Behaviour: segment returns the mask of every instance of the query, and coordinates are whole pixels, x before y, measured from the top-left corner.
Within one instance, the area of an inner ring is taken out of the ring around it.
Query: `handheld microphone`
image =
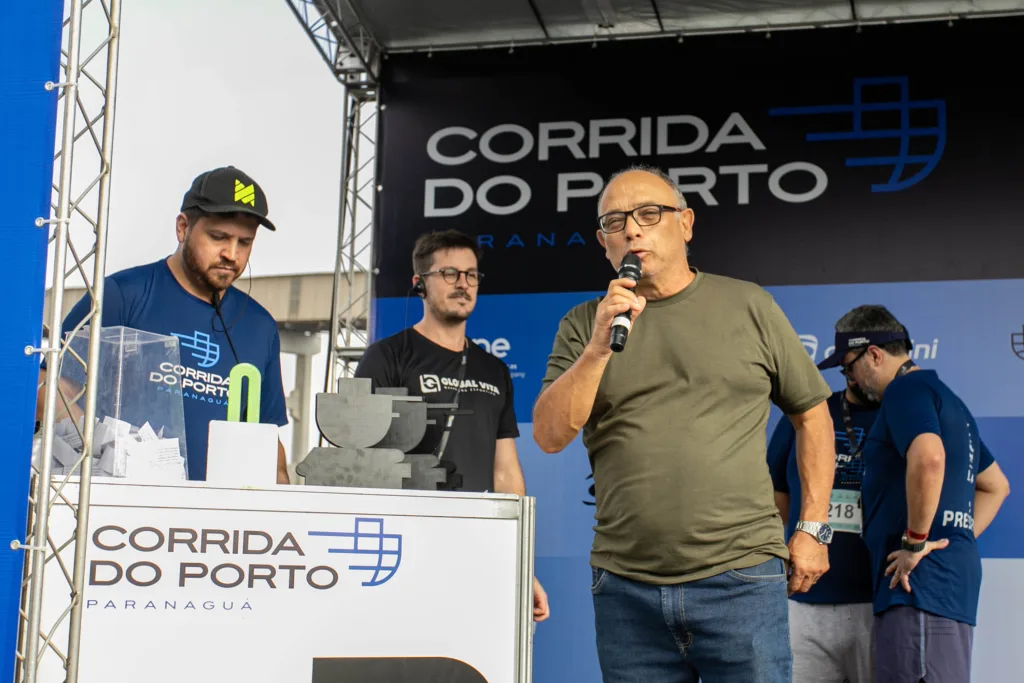
[[[613,318],[610,335],[610,347],[613,352],[620,352],[624,349],[631,326],[631,310],[627,310]],[[641,260],[635,253],[629,252],[622,260],[618,273],[618,279],[628,278],[636,282],[640,281],[642,270]]]

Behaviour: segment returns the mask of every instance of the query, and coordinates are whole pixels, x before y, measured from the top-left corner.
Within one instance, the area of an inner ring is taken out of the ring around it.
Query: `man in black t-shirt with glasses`
[[[513,402],[513,390],[510,372],[504,362],[480,348],[466,337],[466,322],[474,308],[483,274],[478,269],[481,253],[474,239],[456,230],[428,233],[418,239],[413,250],[413,292],[423,299],[423,317],[414,325],[367,347],[354,375],[372,380],[373,389],[407,387],[410,396],[420,396],[428,403],[453,403],[457,395],[459,413],[446,431],[447,415],[431,415],[435,420],[413,453],[433,453],[453,464],[462,479],[462,490],[525,495],[525,484],[514,441],[519,434]],[[547,619],[549,612],[547,596],[534,578],[534,621]]]

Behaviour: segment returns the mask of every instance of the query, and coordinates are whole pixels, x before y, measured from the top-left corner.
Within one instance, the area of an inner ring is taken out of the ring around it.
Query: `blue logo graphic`
[[[853,427],[854,435],[857,440],[857,444],[851,444],[845,429],[835,431],[837,453],[835,471],[836,483],[842,485],[860,485],[863,479],[864,469],[863,457],[852,457],[852,453],[858,444],[863,448],[865,436],[865,430],[860,427]]]
[[[1016,356],[1022,360],[1024,360],[1024,325],[1022,325],[1022,332],[1011,333],[1011,348]]]
[[[845,160],[847,167],[868,167],[872,166],[893,167],[888,182],[872,184],[872,192],[895,192],[911,187],[928,176],[937,165],[943,153],[946,140],[946,109],[944,100],[909,100],[909,78],[901,77],[857,78],[853,82],[853,102],[844,104],[770,108],[770,116],[787,116],[833,114],[851,114],[851,130],[825,133],[808,133],[805,139],[810,142],[827,141],[857,141],[881,139],[899,140],[895,155],[875,157],[850,157]],[[899,112],[900,122],[898,128],[864,128],[862,120],[864,113]],[[922,111],[935,111],[935,126],[914,127],[911,123],[911,112]],[[913,138],[934,138],[934,148],[930,154],[912,154],[910,149]],[[898,97],[885,101],[864,101],[867,90],[884,88],[887,94],[894,87],[898,89]],[[924,165],[915,174],[903,177],[907,165]]]
[[[212,342],[209,334],[197,331],[194,331],[194,336],[190,336],[177,333],[171,333],[181,340],[181,347],[193,350],[191,356],[199,361],[198,365],[202,368],[210,368],[218,363],[220,355],[220,345]]]
[[[836,441],[836,449],[842,449],[845,454],[851,454],[858,445],[863,446],[865,434],[865,430],[860,427],[854,427],[853,432],[857,440],[857,444],[851,444],[847,433],[844,429],[835,431]]]
[[[384,520],[380,518],[356,517],[354,532],[309,531],[309,535],[345,539],[344,547],[327,549],[329,553],[364,555],[374,556],[376,560],[368,560],[376,564],[354,564],[349,566],[350,570],[372,572],[372,577],[362,582],[362,586],[379,586],[391,579],[399,568],[402,555],[402,536],[398,534],[384,534]]]

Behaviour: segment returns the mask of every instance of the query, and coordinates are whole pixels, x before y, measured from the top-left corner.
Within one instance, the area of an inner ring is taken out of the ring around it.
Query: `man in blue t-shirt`
[[[259,422],[284,426],[288,421],[280,368],[280,342],[276,322],[258,302],[231,285],[245,271],[259,226],[276,230],[268,218],[267,198],[257,183],[240,170],[231,166],[210,170],[196,177],[184,197],[176,222],[177,250],[167,258],[114,273],[104,279],[102,326],[123,326],[179,339],[180,367],[165,363],[142,370],[170,396],[182,396],[188,475],[190,480],[206,480],[208,425],[211,420],[226,420],[229,373],[237,363],[252,363],[261,374]],[[75,305],[62,322],[62,333],[68,333],[88,316],[92,301],[88,294]],[[134,413],[130,401],[124,405],[122,419],[140,427],[154,416]],[[277,483],[289,483],[284,447],[279,438]]]
[[[962,401],[930,370],[918,369],[907,353],[913,348],[906,328],[883,306],[860,306],[847,313],[837,324],[835,353],[819,367],[841,367],[844,374],[859,386],[870,399],[882,402],[863,449],[864,471],[862,489],[864,538],[870,556],[874,617],[873,639],[877,683],[968,681],[981,578],[981,562],[975,538],[992,522],[1010,489],[1007,480],[980,441],[976,421]]]
[[[829,570],[805,593],[790,595],[789,617],[794,683],[818,683],[822,681],[848,681],[852,683],[871,683],[873,679],[873,662],[871,650],[872,588],[868,551],[861,537],[860,491],[863,466],[860,450],[874,421],[878,406],[865,395],[854,382],[849,380],[845,390],[833,393],[827,402],[834,426],[836,459],[828,522],[834,533],[828,548]],[[785,525],[787,541],[795,533],[801,507],[801,483],[796,455],[796,434],[790,420],[782,419],[776,427],[768,445],[767,458],[775,492],[775,500]]]

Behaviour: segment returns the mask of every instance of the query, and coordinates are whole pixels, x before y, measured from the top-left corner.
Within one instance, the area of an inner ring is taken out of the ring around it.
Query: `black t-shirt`
[[[514,408],[511,376],[505,363],[469,341],[467,360],[459,403],[459,413],[455,416],[443,457],[456,465],[456,472],[462,475],[462,491],[493,491],[495,448],[498,439],[519,437],[519,433]],[[427,403],[452,403],[455,397],[462,354],[437,345],[411,327],[367,347],[355,373],[356,377],[371,379],[374,391],[379,387],[407,387],[410,396],[422,396]],[[439,443],[447,415],[447,409],[428,410],[428,418],[436,421],[428,426],[424,438],[412,453],[434,453]],[[462,414],[467,409],[473,414]]]

